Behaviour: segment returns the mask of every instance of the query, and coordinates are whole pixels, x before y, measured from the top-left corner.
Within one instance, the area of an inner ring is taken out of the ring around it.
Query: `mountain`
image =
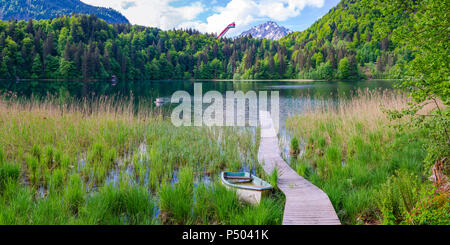
[[[305,31],[291,33],[282,38],[279,42],[291,50],[291,63],[303,77],[312,78],[336,79],[369,78],[387,78],[395,74],[402,67],[395,65],[408,63],[413,57],[413,53],[391,39],[390,31],[386,30],[389,25],[393,32],[407,20],[409,16],[400,11],[392,15],[386,16],[382,14],[382,7],[369,1],[341,0],[337,5]]]
[[[272,21],[267,22],[254,27],[247,31],[243,32],[240,36],[240,37],[244,36],[248,36],[251,35],[251,37],[259,39],[265,39],[278,40],[292,32],[290,30],[282,26],[280,26],[276,23]]]
[[[117,11],[110,8],[96,7],[84,3],[79,0],[0,0],[0,19],[4,20],[19,19],[45,19],[54,18],[60,15],[71,15],[72,13],[83,14],[93,14],[109,23],[121,23],[119,24],[129,23],[126,17],[125,17]]]

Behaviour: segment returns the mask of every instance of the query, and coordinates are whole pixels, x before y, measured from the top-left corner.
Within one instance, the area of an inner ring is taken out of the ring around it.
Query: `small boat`
[[[224,186],[231,189],[235,189],[239,199],[246,201],[253,204],[259,204],[262,197],[270,192],[273,187],[265,181],[247,172],[221,172],[221,181]]]
[[[112,86],[116,86],[117,84],[117,77],[114,75],[112,75],[111,80]]]
[[[155,103],[157,107],[159,107],[163,105],[164,105],[165,101],[164,102],[164,98],[156,98],[155,102],[153,103]]]

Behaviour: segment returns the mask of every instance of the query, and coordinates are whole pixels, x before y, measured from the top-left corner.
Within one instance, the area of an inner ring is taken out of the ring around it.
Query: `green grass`
[[[237,200],[236,194],[221,187],[216,181],[221,170],[238,171],[245,166],[252,166],[261,177],[263,173],[257,161],[258,142],[250,129],[206,127],[174,127],[169,120],[141,105],[138,111],[131,102],[104,98],[92,101],[84,100],[63,105],[57,98],[49,97],[43,101],[25,100],[17,101],[0,98],[0,224],[229,224],[236,223],[255,222],[259,224],[281,224],[283,198],[271,197],[269,204],[250,206]],[[207,187],[198,179],[209,177],[213,184]],[[259,218],[252,220],[248,212],[259,213]]]
[[[192,171],[188,168],[180,169],[178,177],[178,183],[174,184],[164,183],[159,190],[160,206],[162,214],[163,212],[164,223],[175,224],[188,224],[192,223],[191,218],[192,209],[193,203],[193,175]]]
[[[423,132],[409,129],[401,130],[394,126],[399,122],[390,122],[380,109],[380,103],[386,108],[399,108],[407,102],[401,95],[383,93],[385,92],[371,93],[363,92],[347,103],[342,103],[336,108],[326,104],[318,108],[313,108],[303,115],[290,118],[288,122],[288,127],[295,137],[301,138],[306,142],[305,153],[297,159],[292,159],[291,164],[295,170],[327,193],[341,221],[345,224],[371,224],[386,223],[395,224],[400,223],[404,216],[402,208],[410,206],[407,210],[411,210],[418,199],[411,198],[406,203],[402,198],[415,190],[419,192],[419,187],[400,183],[412,183],[413,180],[406,180],[403,176],[416,176],[413,181],[420,181],[420,187],[431,185],[426,180],[424,165],[424,160],[426,153],[423,146],[426,142]],[[392,178],[402,178],[394,184],[389,184]],[[385,200],[383,204],[380,199]]]
[[[269,182],[273,187],[274,189],[278,189],[278,169],[276,166],[272,171],[269,178]]]
[[[230,190],[216,182],[209,185],[200,182],[195,188],[192,185],[192,173],[190,169],[181,169],[179,176],[179,181],[175,184],[166,184],[162,186],[159,192],[161,212],[163,213],[163,223],[170,224],[207,224],[258,225],[281,224],[281,219],[283,215],[283,211],[282,207],[284,200],[282,197],[273,195],[262,200],[259,205],[252,205],[239,200],[234,190]]]
[[[149,193],[147,189],[139,185],[133,184],[126,180],[122,180],[115,185],[111,184],[104,186],[97,192],[93,194],[91,198],[88,199],[86,206],[80,212],[81,220],[76,222],[83,224],[156,224],[157,222],[155,215],[155,198]]]
[[[13,164],[5,163],[1,163],[0,168],[0,192],[1,194],[4,190],[9,181],[13,181],[14,182],[18,181],[18,180],[20,176],[20,166]]]
[[[291,140],[290,145],[290,153],[296,157],[299,152],[299,140],[295,137],[294,136]]]

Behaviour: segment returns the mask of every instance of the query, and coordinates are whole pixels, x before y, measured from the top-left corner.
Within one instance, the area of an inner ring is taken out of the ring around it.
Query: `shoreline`
[[[347,80],[325,80],[303,79],[246,79],[242,80],[224,79],[191,79],[187,80],[181,79],[163,79],[155,80],[147,79],[149,80],[143,79],[128,79],[130,80],[119,81],[121,80],[115,82],[116,84],[122,82],[130,81],[134,82],[143,81],[149,82],[155,81],[159,82],[163,81],[172,82],[188,81],[195,82],[271,82],[275,81],[280,82],[348,82],[371,81],[398,81],[402,79],[369,79]],[[15,79],[16,83],[25,82],[34,82],[32,81],[41,82],[84,82],[88,83],[99,82],[107,82],[112,83],[112,80],[92,79],[87,80],[77,79],[21,79],[16,81]],[[14,79],[4,79],[0,78],[0,81],[14,81]]]

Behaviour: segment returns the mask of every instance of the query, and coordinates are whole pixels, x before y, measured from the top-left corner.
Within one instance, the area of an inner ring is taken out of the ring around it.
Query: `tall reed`
[[[380,211],[377,205],[377,192],[390,176],[394,175],[396,170],[408,171],[417,175],[422,174],[425,153],[422,147],[424,142],[420,132],[416,130],[399,130],[396,126],[399,122],[391,121],[383,111],[387,109],[402,109],[408,102],[408,98],[404,95],[395,91],[381,90],[360,90],[348,99],[340,98],[338,103],[324,100],[320,103],[310,104],[304,114],[292,117],[288,121],[288,129],[303,142],[304,152],[298,159],[292,159],[291,163],[298,173],[306,177],[325,191],[330,198],[342,222],[354,224],[380,223]]]
[[[236,201],[235,193],[216,187],[209,189],[203,193],[194,191],[199,187],[194,187],[200,179],[210,178],[214,184],[220,171],[225,169],[235,171],[250,168],[256,169],[261,174],[261,168],[257,168],[257,141],[251,129],[207,127],[176,127],[145,102],[135,104],[132,98],[122,99],[115,97],[86,98],[79,100],[49,95],[45,98],[20,99],[0,97],[0,175],[16,177],[1,178],[7,180],[0,184],[0,224],[151,224],[160,223],[183,224],[214,223],[227,224],[234,223],[232,215],[243,216],[246,205]],[[278,213],[263,222],[276,223],[280,220]],[[209,214],[198,214],[207,206],[212,208]],[[215,203],[196,202],[205,199],[205,195]],[[275,200],[274,205],[282,206],[282,201]],[[161,212],[156,216],[159,205]],[[12,161],[14,165],[4,164]],[[250,211],[256,207],[247,207]],[[276,216],[278,221],[272,220]]]

